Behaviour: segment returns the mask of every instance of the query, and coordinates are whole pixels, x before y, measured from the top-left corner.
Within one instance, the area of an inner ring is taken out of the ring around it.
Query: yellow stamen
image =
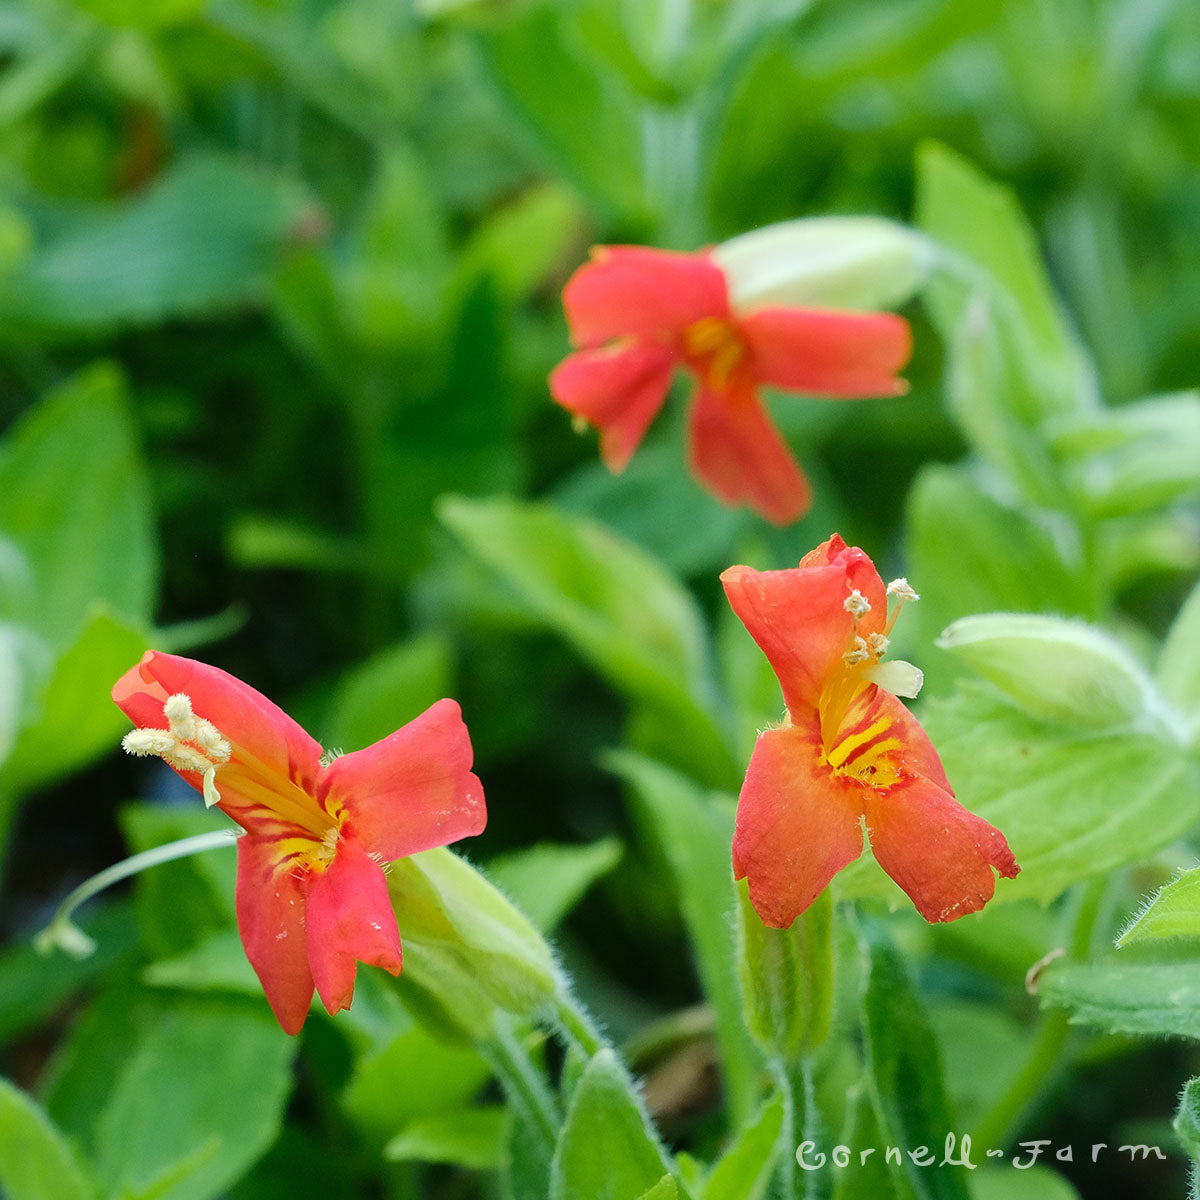
[[[684,351],[695,367],[703,373],[714,387],[722,390],[746,353],[746,347],[735,326],[730,322],[721,318],[709,316],[695,322],[683,331]]]

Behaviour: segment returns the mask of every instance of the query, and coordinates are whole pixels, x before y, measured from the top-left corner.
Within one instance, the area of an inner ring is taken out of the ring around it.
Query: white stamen
[[[888,637],[879,632],[870,634],[867,640],[867,644],[873,657],[880,658],[887,650],[890,644]]]
[[[871,605],[858,589],[854,589],[845,600],[843,606],[856,620],[862,617],[871,610]]]
[[[122,747],[126,752],[136,756],[160,756],[170,751],[175,746],[175,739],[167,730],[147,729],[136,729],[126,734],[122,740]]]
[[[142,727],[129,732],[122,740],[122,746],[128,753],[138,756],[158,756],[178,771],[200,773],[203,777],[203,792],[206,806],[211,807],[221,800],[215,784],[216,767],[231,761],[232,745],[210,721],[195,716],[190,697],[182,692],[169,696],[163,705],[163,712],[168,724],[168,729]]]
[[[869,660],[872,656],[866,641],[859,636],[855,636],[850,648],[843,655],[843,660],[847,665],[852,666]]]
[[[919,596],[903,576],[888,583],[886,587],[886,594],[890,597],[895,597],[902,601],[914,601],[919,600]]]
[[[172,733],[181,740],[192,740],[196,735],[195,721],[190,697],[182,693],[171,695],[164,704],[163,709]]]

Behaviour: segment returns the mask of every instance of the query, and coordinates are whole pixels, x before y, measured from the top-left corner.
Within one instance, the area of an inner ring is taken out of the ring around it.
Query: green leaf
[[[305,201],[292,183],[236,159],[197,154],[168,168],[147,190],[113,209],[104,208],[44,241],[22,265],[0,281],[0,318],[11,336],[29,331],[86,332],[121,325],[147,325],[241,303],[258,295],[268,271],[285,250],[305,211]]]
[[[1162,888],[1134,918],[1117,939],[1118,947],[1138,942],[1179,937],[1200,937],[1200,867],[1183,872]]]
[[[1125,963],[1109,960],[1099,963],[1054,963],[1039,977],[1038,994],[1043,1006],[1069,1009],[1071,1023],[1098,1026],[1110,1032],[1147,1036],[1172,1035],[1191,1038],[1200,1037],[1200,978],[1193,963]]]
[[[27,940],[8,945],[0,953],[0,1043],[9,1044],[19,1035],[51,1023],[56,1012],[64,1011],[74,995],[89,986],[93,987],[118,968],[138,947],[137,933],[128,904],[121,902],[98,907],[95,911],[85,913],[77,925],[96,945],[96,952],[83,959],[62,953],[43,955]]]
[[[157,993],[119,985],[93,1005],[58,1057],[47,1106],[65,1128],[85,1139],[106,1195],[154,1196],[155,1200],[208,1200],[228,1190],[277,1137],[292,1084],[292,1060],[298,1043],[282,1032],[261,996],[251,1000],[233,996]]]
[[[1143,399],[1116,409],[1105,409],[1083,415],[1073,414],[1050,430],[1052,450],[1064,461],[1076,492],[1092,517],[1105,518],[1161,509],[1200,489],[1200,393],[1192,391]]]
[[[1179,802],[1195,772],[1194,764],[1176,745],[1145,733],[1080,731],[1041,722],[1015,709],[987,685],[964,681],[953,698],[929,702],[922,711],[922,723],[938,751],[960,802],[1004,832],[1022,869],[1016,880],[999,880],[992,905],[1031,896],[1046,904],[1075,882],[1147,858],[1197,824],[1197,815]],[[839,876],[839,886],[846,895],[891,894],[879,872],[856,866]]]
[[[347,264],[342,271],[343,305],[358,341],[369,347],[379,349],[402,346],[440,335],[450,264],[447,249],[446,217],[426,166],[407,142],[389,142],[368,195],[364,212],[349,241]]]
[[[204,8],[207,0],[158,0],[152,5],[148,5],[139,0],[74,0],[77,5],[109,24],[144,30],[153,30],[190,21]]]
[[[679,1200],[679,1191],[675,1179],[669,1174],[663,1176],[657,1184],[642,1194],[637,1200]]]
[[[320,728],[320,739],[323,745],[350,750],[366,747],[386,737],[452,691],[452,670],[449,645],[438,634],[424,634],[401,642],[374,655],[345,674],[339,681],[328,706],[326,718]]]
[[[502,1106],[492,1106],[456,1110],[415,1121],[388,1142],[383,1151],[384,1158],[390,1161],[413,1161],[451,1164],[475,1170],[494,1170],[502,1164],[504,1157],[503,1137],[508,1109]]]
[[[517,20],[508,20],[481,44],[481,51],[509,111],[521,121],[533,141],[552,166],[573,181],[588,197],[628,220],[643,213],[646,201],[640,185],[643,175],[638,108],[617,74],[593,59],[578,32],[553,9],[536,8]],[[538,70],[530,71],[529,63],[538,63]]]
[[[896,632],[917,647],[925,647],[953,620],[974,613],[999,610],[1087,615],[1091,606],[1081,568],[1065,561],[1051,534],[1020,511],[992,499],[963,469],[937,464],[924,466],[910,491],[907,504],[906,567],[909,580],[921,595],[920,603],[905,609]],[[935,690],[938,681],[949,673],[953,661],[921,650],[916,661],[927,671],[927,686]]]
[[[23,728],[5,770],[7,788],[21,793],[73,773],[115,749],[130,723],[111,701],[111,685],[141,658],[148,645],[146,632],[119,619],[104,609],[95,610],[77,641],[59,659],[48,682],[34,700],[37,716]]]
[[[1192,1159],[1194,1164],[1200,1164],[1200,1077],[1194,1077],[1185,1084],[1173,1124],[1174,1130],[1184,1150]]]
[[[91,1200],[99,1194],[68,1142],[33,1099],[4,1079],[0,1079],[0,1191],[9,1200]]]
[[[746,1025],[764,1052],[790,1062],[820,1046],[829,1031],[833,1002],[832,899],[828,889],[784,931],[766,926],[751,905],[744,880],[739,885],[737,963],[744,1001]]]
[[[785,1105],[782,1093],[777,1093],[764,1103],[752,1121],[740,1130],[735,1139],[714,1166],[703,1187],[700,1200],[763,1200],[780,1154],[792,1154],[795,1149],[781,1140],[784,1126]]]
[[[1079,1193],[1064,1177],[1052,1169],[1038,1164],[1017,1170],[1010,1166],[990,1168],[985,1164],[981,1164],[981,1169],[971,1176],[973,1200],[1080,1200]]]
[[[463,275],[486,271],[493,276],[499,294],[508,305],[524,300],[558,270],[585,218],[578,198],[560,182],[550,181],[531,187],[495,213],[479,226],[462,253],[459,270]]]
[[[1157,669],[1157,681],[1160,691],[1168,702],[1175,705],[1188,717],[1195,728],[1200,729],[1200,583],[1196,584],[1181,608],[1169,630],[1159,657]]]
[[[691,780],[653,761],[625,751],[608,755],[605,763],[630,785],[632,795],[654,829],[669,866],[705,997],[716,1015],[723,1074],[735,1122],[747,1118],[755,1105],[759,1057],[748,1035],[743,1017],[742,996],[734,966],[736,960],[733,928],[736,900],[731,868],[732,812],[718,797],[706,797]]]
[[[628,1076],[610,1050],[603,1050],[590,1060],[574,1093],[555,1151],[551,1174],[550,1200],[630,1200],[658,1185],[669,1167]]]
[[[449,1044],[417,1024],[357,1058],[353,1076],[341,1099],[345,1108],[373,1144],[383,1145],[394,1131],[449,1112],[459,1113],[487,1083],[493,1072],[474,1050]],[[420,1086],[397,1086],[397,1080],[420,1081]]]
[[[214,932],[227,929],[233,924],[236,869],[235,843],[231,837],[227,846],[159,865],[137,877],[135,888],[136,908],[144,946],[153,957],[169,957],[187,951]],[[151,803],[129,805],[120,812],[121,824],[132,853],[137,853],[188,837],[220,830],[233,831],[233,825],[223,811],[206,809],[197,793],[194,805],[167,806]]]
[[[119,618],[148,627],[156,601],[158,567],[148,483],[136,444],[123,381],[115,368],[101,363],[82,372],[43,399],[17,422],[0,451],[0,526],[27,559],[33,576],[32,607],[24,619],[57,652],[75,643],[100,601]]]
[[[543,843],[497,857],[487,864],[487,874],[500,889],[512,897],[519,907],[540,930],[550,932],[571,911],[592,884],[612,870],[621,859],[623,848],[618,838],[606,838],[586,845],[562,845]]]
[[[1093,402],[1095,386],[1089,367],[1055,297],[1034,236],[1011,191],[986,179],[974,166],[942,145],[927,142],[919,149],[917,161],[917,224],[967,263],[951,264],[947,274],[959,274],[981,296],[1014,338],[1030,409],[1022,414],[1027,422],[1052,412],[1071,412]],[[970,302],[968,294],[944,280],[931,289],[931,306],[944,330],[962,323]]]
[[[657,733],[670,741],[668,754],[693,768],[698,777],[726,781],[739,777],[712,716],[712,688],[703,621],[690,594],[648,555],[590,521],[566,517],[547,505],[522,504],[502,498],[474,501],[452,496],[439,504],[439,515],[471,553],[512,585],[533,616],[561,634],[609,681],[658,719]]]
[[[863,959],[862,1024],[874,1104],[883,1144],[903,1147],[912,1154],[925,1146],[935,1161],[940,1160],[947,1132],[955,1127],[945,1094],[937,1045],[904,962],[879,923],[863,920],[858,931]],[[892,1173],[899,1196],[922,1200],[970,1200],[964,1168],[945,1165],[919,1166],[906,1154]]]
[[[1029,714],[1057,722],[1082,724],[1097,729],[1137,723],[1155,703],[1150,680],[1129,653],[1107,633],[1093,625],[1046,615],[994,612],[964,617],[950,625],[938,640],[938,646],[956,655],[993,683]]]

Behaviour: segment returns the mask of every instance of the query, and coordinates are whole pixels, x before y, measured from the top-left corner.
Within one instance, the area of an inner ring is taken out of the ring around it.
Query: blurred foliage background
[[[632,241],[690,250],[776,220],[825,212],[912,216],[916,148],[939,140],[1014,188],[1111,404],[1195,384],[1200,359],[1200,9],[1185,0],[893,0],[508,0],[157,0],[30,0],[0,4],[0,621],[0,836],[6,843],[0,930],[13,943],[0,987],[0,1068],[32,1088],[71,1015],[62,1000],[118,962],[134,936],[116,908],[102,957],[22,987],[20,945],[66,888],[123,853],[117,813],[164,782],[112,753],[125,722],[106,700],[110,684],[149,644],[214,660],[279,701],[328,745],[365,745],[448,693],[462,700],[489,800],[490,828],[470,855],[485,860],[536,841],[585,842],[632,833],[616,782],[596,761],[623,737],[625,709],[611,678],[555,635],[579,616],[568,607],[547,616],[487,567],[488,533],[453,496],[534,498],[605,523],[689,582],[704,612],[718,613],[717,572],[752,551],[783,566],[836,530],[898,569],[905,492],[920,463],[959,458],[964,444],[943,408],[940,341],[918,311],[909,398],[848,405],[791,403],[776,412],[818,492],[813,514],[784,532],[720,507],[686,477],[677,404],[618,481],[547,395],[546,374],[568,349],[558,291],[593,242]],[[560,941],[592,1002],[619,1035],[696,998],[691,971],[651,841],[636,837],[567,924]],[[1120,601],[1162,629],[1184,591],[1181,574],[1153,593],[1134,579]],[[696,775],[734,791],[743,767],[713,750]],[[1168,549],[1175,568],[1195,567],[1196,530]],[[682,739],[661,738],[662,757],[686,768]]]

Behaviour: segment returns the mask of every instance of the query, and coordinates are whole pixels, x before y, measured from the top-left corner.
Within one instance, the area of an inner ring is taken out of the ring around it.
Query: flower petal
[[[338,842],[333,860],[324,870],[314,870],[309,877],[305,930],[310,966],[317,991],[330,1015],[350,1006],[353,996],[357,961],[378,966],[394,975],[400,973],[402,962],[399,934],[382,867],[355,839],[343,836]]]
[[[693,473],[729,506],[745,503],[777,525],[787,525],[805,514],[811,505],[812,489],[778,434],[752,387],[746,384],[734,384],[726,391],[717,391],[702,383],[695,392],[689,427],[689,457]]]
[[[550,391],[555,401],[601,430],[601,456],[611,471],[618,472],[624,469],[666,397],[670,384],[675,355],[671,348],[661,343],[646,341],[625,341],[610,347],[579,351],[563,361],[550,375]]]
[[[294,1035],[302,1028],[313,997],[314,981],[309,965],[305,925],[305,897],[303,877],[281,855],[277,843],[248,836],[239,839],[236,908],[239,930],[247,956],[262,984],[266,997],[285,1032]]]
[[[993,868],[1006,878],[1014,878],[1020,870],[1003,834],[984,820],[962,807],[949,790],[915,773],[896,786],[876,792],[868,788],[866,816],[870,840],[877,861],[913,901],[919,912],[930,922],[946,922],[981,909],[992,897],[995,887]]]
[[[141,728],[167,728],[162,706],[169,695],[183,693],[190,697],[195,715],[208,719],[234,747],[234,759],[253,757],[257,774],[281,776],[307,791],[315,784],[322,747],[296,722],[261,693],[229,673],[196,660],[151,650],[112,687],[113,701]],[[202,790],[203,778],[201,772],[178,772],[198,790]],[[222,794],[229,775],[218,771],[217,785]]]
[[[445,698],[388,737],[367,748],[338,757],[322,774],[319,796],[327,809],[341,808],[345,814],[342,831],[367,850],[390,861],[481,833],[487,824],[482,784],[470,770],[474,753],[457,702]]]
[[[564,287],[563,302],[574,345],[592,348],[612,339],[629,336],[674,339],[685,327],[705,317],[729,317],[729,308],[725,276],[706,253],[682,253],[637,246],[594,246],[591,261],[578,269]]]
[[[780,681],[786,706],[795,718],[807,710],[816,710],[828,675],[841,666],[841,657],[853,633],[853,616],[843,607],[849,592],[844,564],[833,564],[763,572],[741,565],[728,568],[720,577],[730,604],[768,659]]]
[[[751,352],[752,369],[757,381],[792,391],[849,398],[896,395],[907,392],[907,384],[895,375],[910,358],[912,338],[908,322],[894,314],[826,311],[768,306],[750,313],[738,321],[742,335]]]
[[[821,761],[820,733],[813,723],[763,732],[756,742],[739,799],[733,846],[734,877],[748,879],[751,902],[765,924],[786,929],[829,883],[835,873],[859,856],[863,847],[858,788],[835,777]]]

